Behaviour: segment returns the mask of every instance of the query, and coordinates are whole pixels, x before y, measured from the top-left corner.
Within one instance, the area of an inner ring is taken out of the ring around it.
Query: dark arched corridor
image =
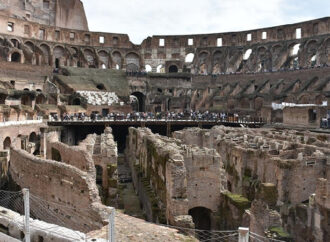
[[[171,65],[169,68],[169,73],[177,73],[178,71],[178,67],[175,65]]]
[[[144,94],[143,94],[140,92],[135,92],[131,94],[131,95],[136,97],[138,101],[138,106],[137,104],[138,110],[134,110],[134,111],[143,112],[145,111],[145,98]]]
[[[195,223],[195,228],[201,230],[210,230],[211,228],[211,210],[204,207],[196,207],[189,210],[189,216],[190,214],[193,218],[193,222]]]
[[[211,230],[211,210],[208,209],[204,207],[196,207],[189,210],[189,215],[191,215],[193,219],[193,221],[195,225],[195,229],[200,230]],[[203,239],[203,240],[212,238],[211,237],[211,234],[208,234],[204,232],[200,231],[196,231],[196,234],[197,238]]]

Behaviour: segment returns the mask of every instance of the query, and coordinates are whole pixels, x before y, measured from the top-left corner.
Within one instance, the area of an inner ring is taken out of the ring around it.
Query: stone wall
[[[202,147],[215,148],[222,158],[225,167],[228,190],[232,192],[232,196],[224,196],[220,199],[221,205],[220,213],[225,220],[219,220],[220,226],[227,228],[244,224],[250,227],[251,231],[261,234],[265,231],[269,231],[264,236],[283,236],[284,240],[309,238],[313,240],[321,241],[328,234],[321,231],[327,231],[326,212],[326,181],[317,179],[328,177],[328,166],[330,150],[330,136],[324,133],[322,134],[289,130],[230,128],[219,126],[206,131],[198,128],[190,128],[172,133],[174,137],[182,140],[188,144]],[[228,204],[228,201],[247,199],[253,203],[251,209],[247,211],[247,216],[243,215],[244,210],[240,212],[233,202]],[[316,207],[310,202],[310,198],[315,192],[320,207]],[[318,221],[315,226],[312,221]],[[284,231],[290,231],[291,235]]]
[[[220,192],[224,190],[226,186],[224,178],[221,158],[217,152],[213,149],[187,145],[182,141],[154,134],[148,129],[140,129],[130,128],[126,152],[131,166],[134,184],[139,194],[140,199],[146,208],[147,216],[149,220],[154,220],[154,212],[153,205],[166,211],[166,219],[172,224],[177,223],[180,217],[184,215],[188,215],[189,210],[202,207],[211,212],[211,227],[215,228],[216,224],[215,217],[219,207],[220,201]]]
[[[58,215],[67,227],[79,230],[84,232],[99,228],[106,223],[107,218],[110,208],[104,206],[101,202],[95,180],[95,170],[86,172],[71,165],[51,160],[47,160],[35,157],[22,150],[12,148],[11,152],[10,173],[14,181],[22,188],[29,188],[32,195],[34,195],[44,200],[49,205],[50,209]],[[47,216],[41,219],[47,222]]]
[[[151,209],[152,213],[158,213],[157,217],[151,213],[147,216],[163,222],[169,221],[171,225],[175,223],[175,217],[188,214],[187,183],[187,172],[185,167],[182,149],[174,142],[168,138],[155,135],[148,129],[141,129],[129,128],[128,144],[126,151],[130,166],[132,170],[132,176],[135,188],[140,182],[144,182],[146,187],[150,189],[150,193],[149,200],[154,209]]]

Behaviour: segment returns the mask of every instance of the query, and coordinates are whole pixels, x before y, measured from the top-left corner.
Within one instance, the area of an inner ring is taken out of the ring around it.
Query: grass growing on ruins
[[[290,238],[290,235],[286,232],[284,231],[282,227],[272,227],[271,229],[270,227],[270,231],[271,233],[275,233],[275,234],[279,236],[277,237],[284,238]]]
[[[235,194],[228,192],[225,193],[225,194],[231,201],[234,205],[240,209],[245,209],[250,207],[251,203],[248,199],[243,196],[239,194]]]

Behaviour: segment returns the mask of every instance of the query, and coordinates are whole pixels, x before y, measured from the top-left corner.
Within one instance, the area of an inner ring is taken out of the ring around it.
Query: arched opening
[[[133,111],[144,112],[145,108],[145,96],[140,92],[135,92],[130,95],[135,96],[138,102],[138,104],[132,105],[132,108],[137,107],[137,108],[138,109]]]
[[[28,95],[23,95],[21,98],[21,104],[24,105],[28,106],[32,106],[32,100],[30,96]]]
[[[291,48],[290,52],[290,56],[294,56],[298,54],[300,48],[300,44],[296,44]]]
[[[194,54],[192,53],[190,53],[186,55],[185,60],[186,63],[192,63],[194,59]]]
[[[134,72],[139,71],[140,67],[140,63],[139,56],[135,53],[130,53],[126,55],[126,70],[128,71],[132,71]]]
[[[60,162],[62,162],[61,154],[60,153],[57,149],[53,148],[51,150],[52,160]]]
[[[96,88],[97,86],[97,90],[98,89],[102,91],[106,91],[106,89],[104,85],[105,84],[99,83],[101,84],[97,84]]]
[[[10,137],[6,137],[4,141],[3,142],[3,149],[5,150],[9,150],[11,145],[11,141]]]
[[[109,54],[105,51],[101,51],[98,53],[99,57],[99,58],[102,64],[102,69],[107,69],[109,66]],[[104,66],[106,68],[103,68],[103,64]]]
[[[163,65],[158,65],[156,69],[157,73],[164,73],[164,70]]]
[[[55,67],[57,70],[60,66],[60,62],[59,58],[56,58],[55,61]]]
[[[252,49],[248,49],[245,53],[243,57],[243,60],[248,60],[249,59],[251,54],[252,54]]]
[[[87,61],[87,63],[90,69],[91,68],[95,68],[96,64],[95,57],[94,53],[90,50],[88,49],[87,48],[84,52],[85,57]]]
[[[50,60],[50,49],[48,45],[43,44],[39,46],[41,47],[40,48],[42,52],[42,64],[49,65],[51,61]]]
[[[102,69],[106,69],[106,65],[104,64],[102,64],[101,67]]]
[[[101,166],[97,165],[95,165],[96,173],[96,184],[102,186],[103,176],[103,168]]]
[[[169,73],[177,73],[178,71],[178,67],[175,65],[171,65],[169,68]]]
[[[29,141],[31,149],[30,152],[34,154],[35,155],[40,154],[40,141],[36,133],[34,132],[32,132],[29,137]]]
[[[19,48],[19,41],[16,39],[11,39],[11,41],[15,48]]]
[[[150,65],[146,65],[145,67],[145,71],[148,72],[152,72],[152,67]]]
[[[130,98],[130,102],[132,109],[132,110],[137,111],[139,110],[139,101],[137,97],[133,95],[131,95]]]
[[[21,56],[18,52],[14,52],[11,57],[11,62],[15,62],[20,63],[21,61]]]
[[[81,104],[81,102],[79,98],[75,98],[72,102],[72,105],[80,106]]]
[[[42,104],[46,103],[46,98],[42,95],[38,95],[36,98],[36,104]]]
[[[311,59],[310,62],[311,67],[314,67],[316,64],[316,55],[314,55],[314,57],[313,55]]]
[[[122,64],[122,57],[120,53],[121,52],[116,51],[114,53],[113,51],[112,57],[113,63],[116,69],[119,70]]]
[[[29,137],[29,142],[31,142],[36,143],[37,141],[37,136],[35,132],[32,132]]]
[[[195,229],[200,230],[211,230],[211,210],[204,207],[196,207],[191,209],[190,209],[188,213],[192,216],[194,224],[195,224]],[[201,238],[202,235],[197,233],[198,238]],[[205,239],[205,235],[203,232],[203,239]]]
[[[55,65],[56,68],[59,68],[61,64],[65,63],[66,60],[64,59],[65,55],[65,50],[64,48],[60,46],[56,46],[54,49],[54,51]]]

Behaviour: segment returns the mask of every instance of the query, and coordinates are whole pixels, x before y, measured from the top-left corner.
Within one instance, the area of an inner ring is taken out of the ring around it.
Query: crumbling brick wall
[[[55,214],[64,222],[67,227],[85,232],[98,229],[106,223],[110,209],[102,205],[95,182],[95,174],[81,170],[71,165],[51,160],[47,160],[35,157],[22,150],[12,148],[11,152],[10,173],[14,181],[22,188],[29,188],[32,195],[34,195],[44,200]],[[45,215],[42,220],[47,221],[47,213]]]

